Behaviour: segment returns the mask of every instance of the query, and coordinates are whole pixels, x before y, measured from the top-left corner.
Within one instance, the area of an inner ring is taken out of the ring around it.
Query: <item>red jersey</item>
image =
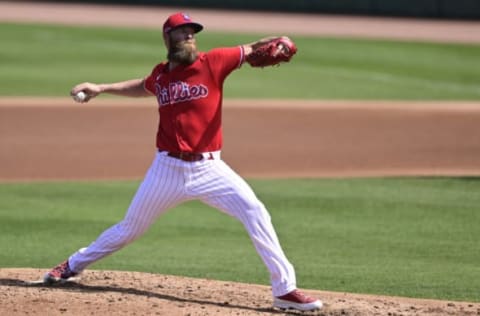
[[[222,131],[221,127],[223,86],[225,78],[234,70],[242,65],[244,59],[243,46],[227,48],[218,48],[205,53],[200,53],[196,61],[190,65],[179,65],[172,70],[168,71],[168,63],[164,62],[154,67],[153,71],[145,80],[145,89],[157,97],[160,117],[156,142],[159,150],[173,152],[185,152],[200,153],[220,150],[222,146]]]

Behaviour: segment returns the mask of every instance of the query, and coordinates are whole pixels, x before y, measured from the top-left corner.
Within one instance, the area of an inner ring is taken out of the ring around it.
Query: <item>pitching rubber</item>
[[[76,282],[80,280],[80,277],[76,276],[78,277],[73,277],[66,279],[57,278],[59,279],[50,278],[44,278],[36,280],[28,280],[24,281],[25,286],[26,285],[32,286],[49,285],[58,285]]]

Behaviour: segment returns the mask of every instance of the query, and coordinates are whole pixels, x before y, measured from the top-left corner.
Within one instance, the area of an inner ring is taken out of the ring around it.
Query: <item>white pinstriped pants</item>
[[[204,159],[197,162],[187,162],[168,156],[163,152],[157,154],[151,166],[136,193],[123,220],[105,231],[89,246],[78,251],[69,258],[70,269],[77,272],[84,270],[87,266],[120,249],[141,236],[158,217],[169,209],[187,200],[198,199],[238,219],[245,227],[258,253],[270,272],[273,296],[282,296],[296,288],[295,271],[283,252],[272,224],[269,213],[246,182],[225,163],[220,159],[208,160]]]

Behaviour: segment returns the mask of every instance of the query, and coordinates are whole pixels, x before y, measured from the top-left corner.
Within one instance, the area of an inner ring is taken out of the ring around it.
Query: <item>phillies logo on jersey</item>
[[[205,85],[201,84],[195,85],[189,85],[188,83],[181,81],[177,81],[169,84],[168,87],[162,87],[159,83],[155,84],[156,92],[157,99],[160,106],[169,105],[201,98],[204,98],[208,96],[208,89]]]

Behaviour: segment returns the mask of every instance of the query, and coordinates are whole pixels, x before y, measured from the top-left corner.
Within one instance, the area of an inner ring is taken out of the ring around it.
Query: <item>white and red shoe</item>
[[[65,261],[61,263],[56,266],[50,271],[44,275],[43,282],[46,284],[50,284],[63,283],[68,281],[73,280],[80,274],[71,270],[67,259]]]
[[[307,296],[297,289],[296,289],[282,296],[274,298],[273,306],[277,308],[284,309],[293,309],[301,311],[311,311],[321,309],[323,305],[321,301],[315,298]]]

